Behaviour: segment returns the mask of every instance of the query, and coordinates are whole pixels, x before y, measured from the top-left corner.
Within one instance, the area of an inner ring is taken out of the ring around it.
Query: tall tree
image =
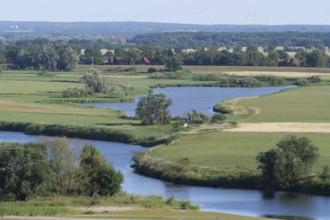
[[[135,111],[136,112],[136,116],[141,120],[142,124],[147,125],[152,125],[156,124],[158,125],[162,125],[166,124],[170,122],[171,116],[168,108],[172,105],[173,101],[172,100],[167,98],[165,94],[155,94],[151,92],[146,96],[141,97],[137,105],[137,107]]]
[[[32,196],[45,192],[48,187],[49,169],[47,158],[47,151],[45,146],[41,144],[28,143],[23,145],[18,143],[2,143],[0,146],[0,185],[1,193],[0,197],[3,199],[13,196],[15,200],[19,200],[23,201],[27,200]]]
[[[318,152],[318,148],[312,144],[311,140],[305,137],[287,136],[278,142],[274,148],[268,151],[259,153],[256,158],[258,163],[259,163],[258,168],[262,171],[262,175],[264,182],[268,187],[275,188],[280,188],[284,189],[292,186],[303,180],[310,172],[312,167],[317,160],[319,156]]]
[[[84,193],[90,195],[96,194],[106,196],[110,196],[120,192],[121,188],[121,184],[123,183],[123,178],[122,174],[114,169],[113,165],[109,163],[103,155],[99,152],[95,146],[91,145],[85,145],[82,150],[80,164],[80,169],[82,178],[81,180],[83,184],[82,187]]]

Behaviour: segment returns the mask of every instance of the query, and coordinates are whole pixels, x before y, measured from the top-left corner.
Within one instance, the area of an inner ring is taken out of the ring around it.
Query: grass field
[[[74,218],[88,218],[113,219],[148,219],[152,220],[163,219],[173,220],[178,219],[200,219],[237,220],[246,220],[261,219],[257,218],[215,213],[181,210],[177,209],[177,205],[186,204],[177,200],[165,201],[162,198],[153,196],[146,197],[138,196],[131,196],[126,194],[112,197],[106,197],[97,199],[89,197],[67,197],[59,196],[32,199],[26,202],[8,202],[0,204],[0,216],[58,216]],[[30,220],[34,218],[26,218]]]
[[[148,153],[153,157],[160,158],[175,163],[182,158],[187,157],[193,166],[220,167],[231,169],[239,169],[243,167],[250,168],[256,168],[256,156],[259,152],[268,150],[274,146],[282,138],[290,133],[245,133],[223,132],[211,132],[192,135],[187,135],[181,138],[169,146],[159,147],[153,149]],[[330,163],[330,149],[329,145],[330,141],[330,135],[328,134],[295,133],[294,135],[303,136],[308,136],[318,148],[321,156],[319,162],[314,168],[318,171],[325,165]]]
[[[247,121],[252,122],[330,122],[330,101],[329,97],[330,91],[330,86],[308,86],[289,90],[274,94],[260,97],[253,99],[247,99],[237,103],[240,105],[248,106],[260,109],[261,112]]]

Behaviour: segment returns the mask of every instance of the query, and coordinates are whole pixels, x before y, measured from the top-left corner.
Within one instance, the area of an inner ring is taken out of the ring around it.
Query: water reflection
[[[210,87],[178,87],[158,88],[154,89],[154,93],[162,93],[166,94],[169,98],[173,99],[173,104],[170,108],[171,115],[176,116],[182,116],[188,111],[194,109],[205,114],[213,114],[213,106],[218,103],[225,99],[244,97],[257,96],[277,92],[288,88],[292,88],[296,86],[279,86],[277,87],[271,87],[249,88],[232,88]],[[85,103],[80,105],[85,106],[93,106],[99,108],[113,108],[121,110],[125,112],[127,116],[135,116],[135,110],[139,97],[135,97],[135,102],[127,103]]]
[[[316,220],[313,218],[304,217],[294,216],[284,216],[268,215],[264,215],[266,216],[262,216],[260,217],[267,218],[281,219],[288,220]]]
[[[148,195],[152,194],[162,196],[165,198],[174,197],[185,200],[189,200],[198,205],[205,211],[221,212],[225,213],[258,217],[280,218],[291,220],[295,219],[300,220],[322,220],[329,219],[330,213],[330,197],[324,196],[316,196],[292,193],[278,192],[262,192],[254,190],[227,189],[223,188],[198,187],[178,185],[164,182],[159,180],[145,177],[134,173],[130,167],[132,154],[132,150],[147,150],[144,147],[110,142],[86,140],[86,142],[96,145],[98,148],[114,165],[118,169],[124,174],[124,180],[123,189],[129,193],[137,195]],[[13,141],[23,143],[31,141],[38,141],[40,137],[32,136],[28,136],[22,133],[10,132],[0,132],[0,142],[5,141]]]

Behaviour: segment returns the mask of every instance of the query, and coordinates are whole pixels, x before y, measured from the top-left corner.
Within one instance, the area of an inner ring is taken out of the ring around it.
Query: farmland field
[[[256,169],[256,155],[261,151],[266,151],[275,146],[276,142],[287,135],[292,135],[305,136],[311,139],[313,142],[319,149],[321,157],[315,169],[318,171],[325,165],[330,163],[330,149],[329,145],[330,141],[330,134],[294,133],[272,133],[236,132],[209,132],[194,135],[187,135],[181,138],[169,146],[155,148],[148,153],[153,157],[160,158],[174,163],[184,157],[188,158],[192,166],[213,167],[220,167],[233,170],[231,169],[249,168]]]

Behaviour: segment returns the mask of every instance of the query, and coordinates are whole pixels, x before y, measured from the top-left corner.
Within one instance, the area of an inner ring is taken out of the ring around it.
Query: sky
[[[325,24],[330,25],[330,0],[315,0],[311,1],[299,0],[0,0],[1,4],[0,21],[58,21],[62,22],[85,21],[93,22],[98,21],[110,22],[115,21],[165,22],[172,23],[197,24],[251,24],[277,25],[292,24]]]

